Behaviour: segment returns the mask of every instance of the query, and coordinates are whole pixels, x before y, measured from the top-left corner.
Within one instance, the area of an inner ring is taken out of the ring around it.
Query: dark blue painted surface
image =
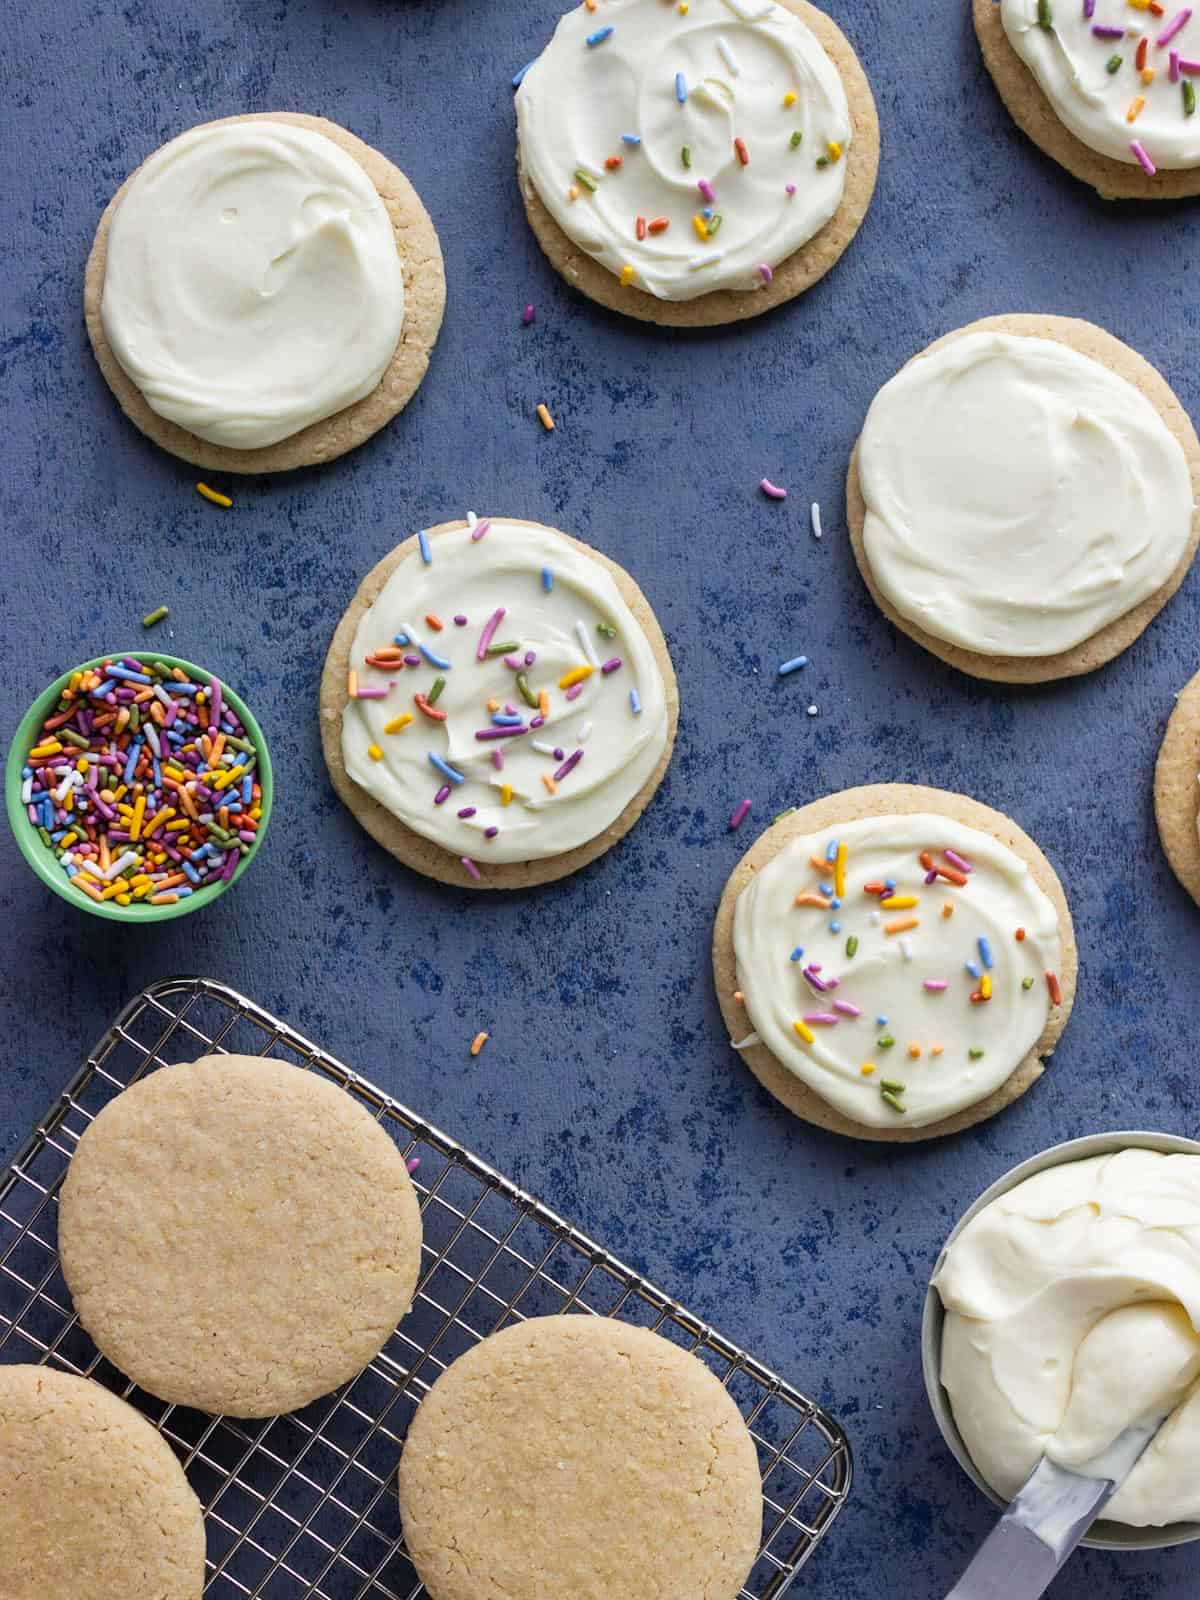
[[[1040,157],[1010,125],[979,62],[965,6],[923,8],[856,0],[832,4],[873,77],[885,139],[879,189],[863,232],[842,264],[803,300],[745,328],[687,338],[621,322],[568,294],[527,233],[513,182],[510,76],[548,37],[556,0],[216,0],[195,9],[160,0],[28,0],[5,19],[0,127],[10,167],[1,250],[6,411],[0,492],[8,538],[0,600],[0,730],[6,740],[34,692],[67,664],[141,639],[141,613],[165,601],[173,614],[155,640],[214,669],[249,697],[268,732],[277,766],[277,811],[267,849],[238,891],[183,923],[120,936],[37,887],[10,841],[0,847],[0,909],[5,925],[0,1150],[8,1153],[121,1003],[150,979],[199,971],[242,988],[456,1134],[830,1405],[852,1431],[859,1471],[854,1501],[805,1576],[808,1588],[840,1599],[942,1593],[991,1517],[938,1440],[921,1391],[917,1345],[922,1290],[940,1241],[965,1203],[1010,1165],[1053,1140],[1139,1124],[1194,1133],[1196,912],[1168,874],[1152,828],[1151,765],[1173,694],[1197,668],[1198,575],[1121,660],[1084,681],[1024,692],[979,686],[940,665],[882,622],[862,589],[845,539],[842,476],[868,400],[901,361],[944,330],[1005,309],[1084,314],[1131,342],[1164,371],[1191,410],[1199,398],[1189,266],[1196,212],[1106,207]],[[540,518],[592,541],[636,574],[669,633],[684,698],[678,750],[659,798],[628,840],[586,873],[543,891],[494,900],[447,892],[406,873],[367,839],[330,795],[320,757],[314,704],[321,662],[336,619],[367,567],[415,527],[470,509]],[[762,824],[786,804],[857,782],[914,779],[966,790],[1014,815],[1046,847],[1072,898],[1083,959],[1077,1008],[1047,1079],[1000,1119],[951,1142],[894,1151],[829,1138],[795,1123],[761,1093],[726,1046],[708,975],[710,920],[726,874]],[[281,108],[321,111],[376,145],[410,173],[440,229],[450,290],[446,325],[426,383],[406,413],[371,444],[326,470],[232,485],[237,508],[221,514],[193,495],[194,475],[125,424],[90,358],[79,310],[82,268],[101,207],[129,170],[163,139],[218,114]],[[1200,1585],[1200,1550],[1127,1558],[1081,1554],[1053,1592],[1093,1600],[1184,1597]],[[774,666],[802,650],[813,665],[781,684]],[[779,506],[756,491],[764,472],[792,490]],[[739,835],[725,825],[742,794],[755,809]],[[808,536],[807,503],[825,508],[825,542]],[[532,416],[543,399],[560,425],[547,437]],[[477,1061],[466,1050],[477,1028],[493,1036]]]

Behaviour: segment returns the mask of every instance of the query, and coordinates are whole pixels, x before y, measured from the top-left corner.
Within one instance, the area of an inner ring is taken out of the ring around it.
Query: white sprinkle
[[[906,962],[911,962],[913,958],[913,954],[911,942],[907,937],[903,937],[898,940],[898,944],[903,958]]]
[[[599,667],[600,663],[587,629],[582,620],[577,620],[575,625],[577,634],[585,657],[593,668]]]
[[[152,722],[147,721],[144,727],[146,739],[156,757],[161,757],[162,752],[158,734]]]
[[[469,532],[473,530],[478,519],[474,512],[469,511],[465,514]]]
[[[813,536],[818,539],[822,538],[822,529],[820,507],[818,502],[813,502],[811,508],[811,523]]]
[[[577,736],[579,744],[586,743],[592,732],[594,726],[592,722],[588,722],[582,727]]]
[[[869,915],[869,920],[872,925],[877,926],[882,922],[881,913],[878,911],[872,911]]]
[[[773,14],[774,6],[770,2],[754,4],[754,0],[723,0],[729,9],[743,21],[760,21]]]
[[[818,715],[818,706],[814,703],[806,707],[806,714],[810,717],[814,717]]]
[[[760,1035],[756,1032],[752,1032],[743,1039],[739,1041],[731,1041],[731,1047],[738,1050],[762,1043]]]
[[[554,757],[556,747],[543,741],[530,740],[530,746],[539,753]]]
[[[688,262],[689,271],[698,271],[708,267],[714,266],[724,259],[724,251],[691,258]]]
[[[740,68],[732,50],[727,41],[722,37],[718,37],[717,48],[730,72],[735,76],[740,75]]]

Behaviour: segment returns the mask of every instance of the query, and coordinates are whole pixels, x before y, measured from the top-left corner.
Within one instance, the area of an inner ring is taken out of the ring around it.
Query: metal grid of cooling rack
[[[416,1600],[425,1593],[404,1551],[393,1483],[400,1447],[417,1404],[444,1368],[471,1345],[514,1319],[563,1311],[615,1316],[654,1330],[702,1358],[732,1393],[755,1438],[763,1474],[764,1522],[761,1553],[739,1600],[778,1600],[835,1519],[851,1488],[851,1454],[845,1434],[832,1417],[464,1149],[243,996],[208,979],[179,979],[156,984],[128,1004],[0,1179],[0,1361],[47,1361],[94,1378],[135,1404],[174,1446],[205,1509],[208,1532],[207,1600]],[[414,1306],[376,1360],[353,1383],[297,1413],[250,1424],[166,1405],[136,1389],[101,1357],[73,1315],[56,1252],[57,1194],[71,1154],[86,1126],[109,1100],[146,1071],[216,1050],[276,1056],[331,1078],[362,1102],[420,1164],[416,1176],[424,1227],[422,1275]]]

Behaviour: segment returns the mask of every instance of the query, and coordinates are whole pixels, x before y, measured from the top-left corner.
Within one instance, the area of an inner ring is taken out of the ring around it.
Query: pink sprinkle
[[[498,746],[492,751],[492,759],[493,765],[496,770],[502,770],[504,767],[504,752],[502,748]]]
[[[803,1015],[803,1021],[807,1024],[813,1024],[827,1026],[836,1025],[839,1019],[833,1012],[816,1012]]]
[[[947,981],[943,980],[930,979],[926,979],[923,986],[927,991],[934,992],[942,992],[946,990],[948,986]]]
[[[481,875],[477,866],[469,857],[464,856],[460,859],[463,866],[467,870],[471,877],[477,881],[481,880]]]
[[[952,849],[944,848],[942,852],[948,862],[961,872],[969,874],[973,870],[972,863],[967,859]]]
[[[790,183],[785,186],[785,193],[790,197],[794,196],[796,192],[796,185],[791,183]]]
[[[584,686],[582,682],[574,685],[565,692],[565,697],[568,701],[572,701],[576,699],[582,694]]]
[[[1134,139],[1130,144],[1130,149],[1145,172],[1150,176],[1155,176],[1157,169],[1140,141]]]
[[[730,831],[738,829],[751,809],[752,803],[750,799],[744,799],[737,805],[730,818],[728,826]]]
[[[834,1010],[852,1018],[856,1018],[862,1015],[862,1010],[852,1003],[841,999],[833,1001]]]
[[[697,188],[702,196],[707,202],[711,202],[715,200],[715,193],[710,182],[705,179],[700,179],[697,184]]]
[[[761,263],[757,269],[764,283],[769,285],[773,280],[774,273],[768,263]]]
[[[389,691],[384,688],[375,688],[365,687],[359,689],[356,697],[360,699],[384,699]]]
[[[486,658],[487,652],[500,622],[506,614],[505,608],[500,607],[493,614],[483,628],[477,649],[477,661],[483,662]]]
[[[1178,51],[1172,50],[1169,54],[1169,77],[1171,82],[1178,82],[1180,79],[1180,56]]]
[[[479,542],[486,534],[490,527],[490,519],[486,518],[477,521],[471,535],[471,542]]]
[[[613,657],[602,665],[601,670],[603,675],[608,675],[620,668],[623,660],[619,657]]]
[[[524,664],[523,659],[519,656],[509,654],[503,657],[503,661],[506,666],[513,670],[520,670]]]
[[[535,316],[535,309],[533,304],[526,304],[522,317],[522,325],[527,327],[533,323]]]
[[[1186,74],[1193,75],[1200,74],[1200,60],[1181,57],[1179,63],[1180,71]]]
[[[1157,48],[1163,48],[1185,27],[1192,17],[1192,9],[1186,6],[1172,20],[1158,37],[1156,42]]]
[[[406,1168],[410,1176],[416,1172],[420,1165],[420,1158],[415,1156],[407,1159],[406,1164]]]
[[[764,477],[760,482],[759,487],[766,496],[775,500],[784,500],[788,494],[786,488],[776,485]]]

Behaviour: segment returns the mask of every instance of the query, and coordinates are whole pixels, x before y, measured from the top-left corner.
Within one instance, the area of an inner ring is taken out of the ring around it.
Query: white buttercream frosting
[[[400,340],[404,310],[403,272],[388,211],[366,172],[334,142],[307,128],[266,119],[195,128],[159,149],[135,175],[115,211],[109,232],[101,312],[105,334],[118,360],[155,412],[215,444],[243,450],[271,445],[363,398],[377,386]]]
[[[1188,168],[1200,164],[1200,118],[1192,95],[1200,95],[1200,9],[1167,2],[1163,16],[1132,6],[1128,0],[1096,0],[1091,12],[1078,0],[1001,0],[1001,21],[1010,42],[1034,75],[1062,124],[1096,152],[1126,164],[1139,161],[1131,145],[1138,140],[1155,168]],[[1137,68],[1140,41],[1145,40],[1144,68]]]
[[[979,1472],[1006,1499],[1015,1493],[1043,1454],[1078,1471],[1090,1469],[1125,1428],[1167,1416],[1167,1422],[1107,1508],[1104,1516],[1139,1527],[1200,1519],[1200,1331],[1200,1156],[1131,1149],[1057,1166],[1028,1179],[984,1208],[951,1244],[933,1282],[946,1308],[941,1374],[960,1433]]]
[[[471,857],[484,872],[488,863],[529,861],[559,855],[594,838],[616,820],[653,774],[667,743],[669,724],[665,680],[649,641],[607,569],[562,534],[534,525],[492,518],[427,538],[428,563],[417,548],[397,566],[359,626],[350,657],[360,691],[387,690],[381,698],[350,697],[345,709],[341,742],[349,776],[410,828],[456,855]],[[396,644],[415,665],[368,664]],[[438,679],[445,679],[429,716],[416,697],[429,698]],[[514,647],[479,659],[480,648]]]
[[[1195,508],[1185,452],[1151,402],[1130,381],[1058,341],[981,330],[955,339],[907,364],[875,397],[863,426],[857,466],[866,508],[864,539],[867,561],[878,588],[899,614],[936,637],[985,655],[1043,656],[1071,649],[1137,605],[1164,585],[1186,552]]]
[[[550,43],[525,75],[516,98],[522,171],[565,234],[612,272],[661,299],[684,301],[721,288],[750,291],[764,287],[773,268],[819,232],[841,202],[852,127],[846,93],[837,69],[811,30],[794,13],[768,0],[691,0],[685,13],[661,0],[609,0],[596,12],[579,5],[562,18]]]
[[[733,935],[737,978],[749,1024],[780,1063],[854,1123],[875,1127],[927,1125],[973,1104],[997,1089],[1033,1049],[1044,1029],[1051,1004],[1046,974],[1058,972],[1061,948],[1057,913],[1020,856],[991,836],[939,815],[869,816],[790,841],[755,875],[736,900]],[[967,879],[961,885],[942,875],[927,885],[926,851],[933,864]],[[838,892],[837,845],[845,848],[844,883]],[[952,866],[947,849],[972,865],[969,874]]]

